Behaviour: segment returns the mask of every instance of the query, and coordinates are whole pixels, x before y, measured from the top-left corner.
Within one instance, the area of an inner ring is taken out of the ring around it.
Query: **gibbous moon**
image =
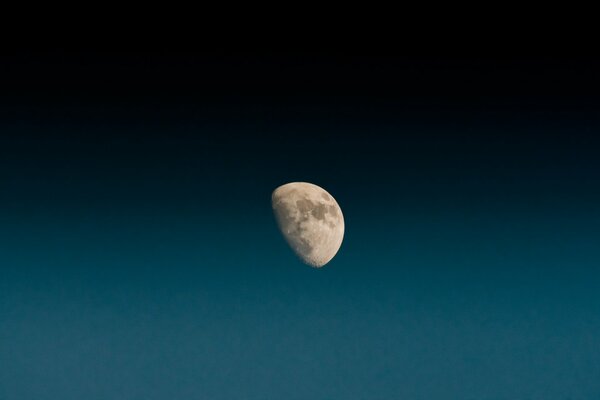
[[[344,234],[344,220],[341,209],[336,201],[327,191],[316,185],[304,182],[293,182],[278,187],[272,194],[272,205],[279,228],[287,242],[300,259],[310,266],[317,268],[324,266],[336,255],[342,243]]]

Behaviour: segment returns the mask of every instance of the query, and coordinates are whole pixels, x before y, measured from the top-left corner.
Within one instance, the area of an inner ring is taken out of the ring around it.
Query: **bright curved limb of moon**
[[[272,205],[279,229],[290,246],[300,259],[309,265],[318,268],[328,263],[337,253],[343,240],[344,232],[344,220],[341,209],[335,199],[327,191],[316,185],[304,182],[292,182],[279,187],[272,193]]]

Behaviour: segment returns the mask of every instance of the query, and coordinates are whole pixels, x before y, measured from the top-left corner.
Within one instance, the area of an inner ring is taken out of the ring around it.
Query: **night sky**
[[[411,58],[389,55],[158,53],[88,53],[48,52],[0,56],[0,400],[201,399],[341,399],[590,400],[600,396],[600,61],[567,59]],[[346,221],[345,239],[337,256],[321,270],[300,263],[278,232],[271,208],[271,193],[279,184],[303,180],[322,186],[338,200]]]

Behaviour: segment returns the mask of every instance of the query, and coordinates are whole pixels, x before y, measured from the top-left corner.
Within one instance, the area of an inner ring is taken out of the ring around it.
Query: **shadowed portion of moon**
[[[304,182],[292,182],[279,187],[272,193],[272,205],[279,228],[287,242],[302,261],[314,267],[321,267],[328,263],[337,253],[343,240],[344,232],[344,221],[342,212],[336,200],[327,192],[319,186]]]

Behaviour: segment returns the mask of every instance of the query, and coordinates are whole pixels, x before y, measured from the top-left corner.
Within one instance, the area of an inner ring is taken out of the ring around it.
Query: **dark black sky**
[[[25,104],[35,101],[64,102],[82,101],[88,103],[116,107],[130,101],[145,101],[151,106],[180,105],[192,102],[217,106],[227,101],[254,102],[285,106],[343,101],[340,105],[351,105],[373,111],[383,106],[385,111],[396,104],[415,109],[484,111],[494,105],[514,112],[593,111],[598,81],[597,73],[598,61],[570,59],[496,59],[408,58],[399,56],[283,53],[270,55],[247,53],[230,54],[164,53],[67,53],[46,52],[42,53],[6,55],[2,57],[2,82],[4,98],[19,99]]]

